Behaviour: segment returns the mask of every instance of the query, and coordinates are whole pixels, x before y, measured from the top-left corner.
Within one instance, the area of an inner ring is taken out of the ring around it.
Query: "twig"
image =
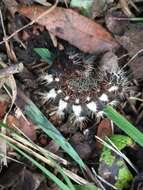
[[[17,30],[9,36],[3,39],[4,40],[0,42],[0,45],[8,41],[9,40],[18,33],[23,30],[32,25],[40,19],[55,9],[57,5],[59,0],[56,0],[55,4],[50,8],[43,13],[34,20],[27,24],[21,28]]]
[[[4,35],[5,38],[6,36],[6,31],[4,25],[2,13],[1,8],[0,10],[0,16],[2,27]]]
[[[0,70],[0,78],[2,78],[10,76],[12,74],[18,73],[22,71],[23,69],[24,68],[22,63],[18,63],[20,64],[11,65],[5,68],[1,69]]]
[[[15,54],[13,50],[8,42],[9,41],[6,41],[4,40],[7,53],[8,57],[15,62],[17,62],[17,59]],[[1,9],[0,12],[0,18],[2,26],[3,34],[4,34],[4,38],[2,39],[6,39],[7,37],[7,36],[5,28],[2,14]]]

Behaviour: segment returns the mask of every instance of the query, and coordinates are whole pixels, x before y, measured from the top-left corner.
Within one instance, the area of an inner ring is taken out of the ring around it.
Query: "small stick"
[[[21,72],[22,71],[24,67],[22,63],[17,64],[11,65],[5,68],[1,69],[0,70],[0,78],[8,77],[10,75]]]
[[[18,33],[23,30],[32,25],[40,19],[55,9],[57,5],[59,0],[56,0],[55,4],[47,10],[34,20],[29,23],[25,25],[21,28],[17,30],[9,36],[5,38],[1,41],[0,40],[0,45],[11,39],[13,37]]]
[[[17,59],[15,54],[8,41],[5,41],[5,45],[8,57],[15,62],[17,62]],[[5,28],[3,18],[1,8],[0,10],[0,16],[2,27],[3,32],[4,36],[4,39],[7,37]]]

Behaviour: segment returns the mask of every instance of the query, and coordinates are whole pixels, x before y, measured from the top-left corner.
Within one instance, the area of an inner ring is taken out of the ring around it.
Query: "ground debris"
[[[56,8],[45,16],[36,21],[38,22],[38,23],[45,26],[47,30],[51,32],[58,37],[63,39],[82,50],[82,51],[92,53],[98,52],[103,52],[109,50],[113,50],[113,49],[118,47],[118,44],[112,36],[100,25],[85,17],[70,9],[66,9],[57,7]],[[25,7],[23,6],[18,9],[19,12],[32,20],[35,20],[48,9],[44,8],[46,7],[39,6],[35,6]]]

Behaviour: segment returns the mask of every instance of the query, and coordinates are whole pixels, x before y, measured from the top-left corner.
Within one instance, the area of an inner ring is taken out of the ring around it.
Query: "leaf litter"
[[[98,119],[95,119],[96,113],[92,113],[91,116],[86,119],[82,125],[76,124],[65,114],[57,117],[53,114],[49,114],[57,111],[51,99],[44,105],[39,94],[40,89],[47,90],[46,82],[53,81],[52,77],[47,76],[46,81],[39,82],[42,76],[47,75],[47,70],[53,72],[62,74],[63,71],[70,76],[74,67],[77,76],[83,72],[86,77],[90,75],[93,67],[98,77],[101,92],[107,89],[108,74],[106,80],[102,81],[103,75],[99,75],[100,71],[117,70],[118,66],[127,73],[127,77],[132,84],[129,90],[131,98],[125,93],[115,90],[118,86],[112,86],[114,96],[120,92],[120,97],[122,101],[112,101],[112,106],[116,107],[118,111],[139,129],[142,131],[142,100],[142,79],[142,68],[139,63],[142,62],[142,56],[138,53],[142,51],[141,33],[142,23],[133,23],[127,20],[122,24],[122,17],[127,19],[133,15],[138,17],[142,11],[142,3],[134,1],[102,1],[103,4],[98,4],[98,0],[92,6],[80,7],[80,2],[77,6],[67,1],[53,2],[49,0],[40,2],[36,0],[12,1],[7,0],[0,3],[0,8],[9,10],[6,14],[2,11],[2,17],[0,27],[6,32],[4,36],[0,32],[0,56],[3,62],[1,70],[1,97],[9,95],[11,102],[2,99],[0,111],[1,123],[3,122],[10,127],[7,130],[2,124],[4,132],[1,136],[5,155],[5,164],[9,155],[13,158],[17,158],[23,162],[24,168],[20,166],[21,170],[21,174],[24,181],[15,182],[18,178],[12,167],[13,162],[8,160],[8,165],[9,171],[2,169],[1,175],[3,176],[12,172],[15,177],[9,184],[8,180],[4,185],[5,178],[1,178],[0,184],[5,189],[9,187],[21,189],[40,189],[40,187],[55,189],[52,182],[48,179],[45,184],[45,178],[36,177],[37,187],[35,184],[35,176],[38,171],[33,165],[14,152],[14,149],[37,165],[37,167],[45,171],[50,176],[46,168],[40,165],[27,154],[19,149],[18,145],[33,153],[40,159],[41,158],[34,149],[42,151],[45,157],[44,149],[56,151],[50,155],[56,154],[57,163],[66,163],[69,170],[65,169],[65,173],[59,178],[54,177],[52,174],[60,173],[59,168],[52,169],[51,178],[62,188],[81,189],[106,189],[115,189],[120,186],[121,190],[126,187],[134,189],[135,183],[139,186],[142,182],[141,174],[143,170],[141,162],[142,148],[137,145],[130,147],[124,147],[120,155],[115,153],[115,157],[120,161],[120,166],[111,162],[111,174],[112,178],[107,177],[107,168],[104,161],[110,161],[109,158],[101,160],[105,145],[100,145],[95,138],[96,135],[103,140],[113,134],[117,135],[116,140],[118,139],[118,134],[125,134],[105,117],[103,112],[98,112]],[[82,121],[81,109],[78,98],[74,99],[70,94],[71,99],[76,101],[72,108],[78,121]],[[10,126],[16,126],[22,131],[20,134],[25,136],[25,140],[20,137],[12,141],[11,134],[13,133],[8,130],[16,130]],[[120,183],[122,179],[120,169],[123,170],[131,176],[123,184]],[[111,94],[109,92],[105,95],[100,97],[101,100],[97,107],[103,106]],[[92,97],[97,90],[96,96],[99,97],[98,81],[94,81],[97,86],[94,90],[89,90]],[[89,111],[91,110],[96,112],[95,104],[91,103],[90,110],[82,110],[90,115]],[[52,148],[54,142],[43,132],[46,132],[60,146]],[[23,69],[17,70],[17,66],[21,61],[24,63]],[[132,170],[129,165],[133,168],[139,168],[137,176]],[[22,115],[17,115],[16,107],[20,107]],[[61,78],[59,83],[63,85],[62,89],[67,88]],[[82,86],[87,89],[87,81],[83,80]],[[63,101],[60,108],[61,113],[65,112],[61,109],[66,105]],[[91,168],[98,172],[98,176],[91,172]],[[75,75],[69,85],[74,85]],[[90,98],[86,93],[87,100],[90,104]],[[85,171],[79,170],[78,163]],[[40,57],[35,54],[34,49],[37,50]],[[59,78],[56,77],[54,82],[58,82]],[[66,93],[65,102],[69,99]],[[51,83],[47,88],[53,88]],[[7,26],[6,19],[8,23],[12,30]],[[81,66],[81,65],[85,66],[85,72]],[[64,153],[67,152],[73,159]],[[17,168],[20,163],[15,163]],[[47,95],[53,97],[53,93]],[[102,172],[99,172],[102,164]],[[25,147],[30,146],[31,150]],[[123,161],[126,155],[127,160]],[[77,186],[76,182],[82,185]],[[11,19],[7,16],[11,14]],[[9,142],[9,147],[5,144]],[[136,153],[137,157],[132,156]],[[66,82],[70,79],[66,78]],[[39,148],[39,144],[43,146]],[[73,179],[72,183],[69,179]],[[131,183],[127,183],[129,179]],[[80,88],[81,83],[78,84]],[[17,144],[10,144],[13,142]],[[94,185],[90,184],[91,181]]]

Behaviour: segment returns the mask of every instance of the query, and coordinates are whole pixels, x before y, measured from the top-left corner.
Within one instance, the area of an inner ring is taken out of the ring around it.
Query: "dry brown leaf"
[[[7,123],[9,127],[11,127],[15,126],[21,130],[24,134],[32,140],[34,141],[36,139],[36,135],[35,126],[31,123],[26,120],[26,119],[21,116],[20,116],[18,120],[15,116],[11,115],[9,115],[7,119]]]
[[[6,112],[6,110],[8,106],[9,100],[8,96],[0,94],[0,120],[2,120]]]
[[[57,7],[53,10],[44,16],[39,19],[36,19],[41,15],[46,11],[47,11],[47,8],[43,6],[33,6],[35,5],[27,7],[23,6],[18,8],[18,11],[33,21],[37,20],[37,22],[41,25],[45,26],[47,30],[54,34],[54,35],[67,41],[81,50],[85,52],[92,53],[97,53],[115,49],[118,47],[118,44],[112,36],[100,25],[86,17],[83,16],[73,10],[59,7]]]
[[[103,140],[104,140],[106,136],[109,137],[112,135],[113,131],[112,132],[111,121],[108,119],[103,119],[99,125],[98,126],[97,132],[97,136]],[[98,141],[96,141],[96,147],[97,149],[101,149],[103,145]]]

